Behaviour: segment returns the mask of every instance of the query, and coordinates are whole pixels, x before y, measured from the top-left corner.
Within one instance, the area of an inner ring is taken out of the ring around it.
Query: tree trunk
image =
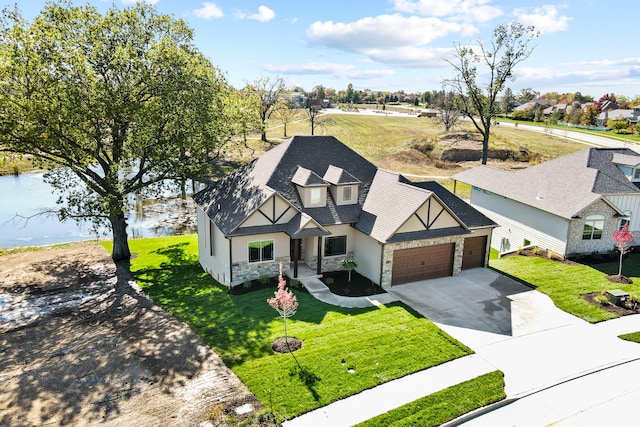
[[[263,129],[261,135],[261,141],[264,142],[270,142],[267,140],[266,133],[266,129]]]
[[[485,133],[483,135],[482,157],[482,165],[486,165],[487,163],[488,156],[489,136],[489,129],[487,128]]]
[[[112,259],[116,262],[128,260],[131,258],[131,255],[128,243],[128,238],[126,230],[127,225],[124,213],[122,212],[110,218],[113,236],[113,242]]]
[[[186,189],[186,178],[182,177],[180,180],[181,199],[186,200],[187,196]]]
[[[624,253],[621,249],[620,252],[619,269],[618,276],[621,277],[622,275],[622,271],[623,255]]]

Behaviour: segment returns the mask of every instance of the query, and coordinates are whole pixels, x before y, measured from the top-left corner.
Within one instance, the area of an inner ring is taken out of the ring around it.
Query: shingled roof
[[[575,216],[583,209],[604,196],[612,194],[640,194],[640,189],[629,180],[613,161],[614,155],[626,161],[636,156],[640,161],[640,154],[630,149],[590,148],[560,157],[529,168],[513,172],[509,172],[485,166],[478,167],[456,174],[452,178],[548,212],[569,219]]]
[[[272,194],[278,194],[300,212],[309,216],[322,226],[334,224],[352,224],[358,219],[371,182],[378,168],[335,138],[328,136],[296,136],[278,145],[250,163],[194,195],[195,200],[224,234],[229,235],[252,213],[258,209]],[[329,193],[326,206],[317,208],[304,208],[293,179],[308,185],[329,185],[322,177],[332,165],[337,170],[344,170],[349,181],[359,182],[358,204],[348,205],[337,205]],[[286,231],[278,224],[271,226],[272,231]],[[292,226],[286,229],[296,228]]]
[[[374,165],[332,136],[297,136],[282,143],[245,166],[239,169],[193,196],[197,203],[225,235],[229,236],[276,232],[284,232],[295,238],[311,235],[330,234],[323,226],[338,224],[349,224],[381,242],[437,237],[448,235],[469,233],[471,228],[496,225],[492,221],[436,183],[413,183],[399,174],[377,169]],[[424,230],[420,236],[395,234],[402,224],[422,206],[430,196],[440,200],[461,223],[460,227],[436,230]],[[334,184],[358,184],[358,204],[337,205],[329,191],[327,195],[327,205],[323,207],[305,208],[295,185],[320,186]],[[240,227],[243,221],[276,193],[299,212],[289,223],[246,227]],[[303,228],[309,222],[315,222],[319,227]]]

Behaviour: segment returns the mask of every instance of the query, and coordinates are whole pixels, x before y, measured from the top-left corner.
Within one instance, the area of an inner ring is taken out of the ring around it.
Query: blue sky
[[[640,52],[636,26],[639,16],[636,0],[620,0],[608,3],[596,0],[535,1],[503,0],[333,0],[312,1],[276,0],[211,0],[145,0],[160,11],[185,20],[195,31],[195,43],[214,64],[226,74],[230,83],[239,88],[263,76],[277,75],[285,78],[288,86],[300,85],[307,91],[317,85],[342,90],[351,82],[356,89],[416,92],[440,89],[442,80],[453,76],[451,68],[443,59],[450,56],[455,43],[471,44],[479,38],[488,42],[495,26],[517,20],[535,26],[540,33],[531,56],[515,70],[516,80],[509,85],[516,92],[525,87],[541,92],[580,93],[598,98],[605,93],[623,94],[631,98],[640,94]],[[44,0],[17,1],[26,19],[32,19],[45,4]],[[102,11],[114,5],[125,8],[135,0],[88,0]],[[74,1],[82,5],[88,1]]]

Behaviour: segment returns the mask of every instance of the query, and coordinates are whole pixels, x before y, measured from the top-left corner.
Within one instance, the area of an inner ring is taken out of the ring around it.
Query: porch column
[[[316,274],[321,276],[322,272],[322,267],[321,269],[322,263],[322,236],[318,236],[317,239],[317,269]]]
[[[300,244],[299,239],[294,239],[293,242],[293,261],[294,259],[293,268],[293,272],[294,278],[298,278],[298,268],[299,252],[299,248]]]

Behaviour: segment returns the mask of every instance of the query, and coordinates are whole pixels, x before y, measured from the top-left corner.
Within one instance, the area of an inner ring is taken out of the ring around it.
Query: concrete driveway
[[[581,322],[582,321],[558,309],[548,297],[516,281],[489,269],[478,268],[463,271],[459,276],[442,278],[395,286],[389,291],[403,302],[467,345],[475,349],[481,346],[534,332]]]
[[[640,346],[617,338],[618,331],[610,331],[603,325],[592,325],[557,308],[549,297],[490,269],[478,268],[463,271],[460,276],[424,281],[393,287],[391,291],[397,298],[432,321],[451,336],[473,349],[478,356],[505,373],[506,391],[508,397],[518,397],[600,369],[638,358],[640,354]],[[640,330],[640,316],[629,316],[635,319],[624,319],[628,331]]]

